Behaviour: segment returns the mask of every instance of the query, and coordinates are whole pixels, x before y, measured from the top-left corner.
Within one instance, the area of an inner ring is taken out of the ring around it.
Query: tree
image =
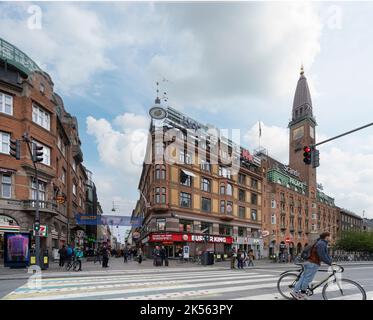
[[[346,251],[367,252],[373,253],[373,232],[363,232],[349,231],[347,232],[343,232],[340,239],[336,242],[336,248],[342,250]]]

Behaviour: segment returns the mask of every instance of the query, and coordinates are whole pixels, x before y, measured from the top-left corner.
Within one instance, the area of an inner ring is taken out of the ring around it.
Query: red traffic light
[[[311,152],[311,148],[309,146],[305,146],[304,149],[304,150],[306,153],[310,153]]]
[[[309,165],[310,163],[311,165],[311,155],[312,151],[311,147],[307,146],[306,145],[303,149],[304,151],[304,155],[303,153],[304,158],[303,160],[305,164]]]

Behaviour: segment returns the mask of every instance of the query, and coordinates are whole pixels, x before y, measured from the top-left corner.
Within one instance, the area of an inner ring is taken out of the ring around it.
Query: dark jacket
[[[316,243],[312,249],[310,258],[308,259],[309,261],[314,263],[320,265],[321,261],[328,265],[332,265],[332,258],[329,256],[327,247],[328,243],[326,240],[321,239],[316,242]]]

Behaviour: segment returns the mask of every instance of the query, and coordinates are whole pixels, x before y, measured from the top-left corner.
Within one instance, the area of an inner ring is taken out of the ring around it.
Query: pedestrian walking
[[[237,256],[236,248],[234,246],[231,253],[231,269],[235,269],[235,263]]]
[[[157,245],[153,251],[153,265],[156,266],[160,266],[161,262],[160,251],[159,245],[158,247]]]
[[[240,248],[237,253],[237,265],[238,269],[243,269],[244,255],[243,251]]]
[[[125,248],[123,252],[124,262],[125,263],[129,262],[128,261],[128,257],[129,253],[127,248]]]
[[[103,258],[102,262],[102,266],[103,268],[107,268],[108,267],[109,257],[109,249],[107,247],[103,247],[102,254]]]
[[[140,247],[137,253],[138,255],[138,263],[141,264],[143,259],[143,253],[141,248]]]
[[[62,267],[63,267],[65,262],[66,256],[66,246],[64,245],[63,244],[62,248],[60,248],[58,252],[59,254],[59,266]]]
[[[254,254],[252,249],[250,249],[248,255],[248,267],[251,266],[255,267],[254,266],[253,261],[255,258]]]
[[[166,250],[164,246],[162,246],[160,250],[161,266],[165,265],[164,264],[164,263],[166,256]]]
[[[332,259],[328,253],[328,244],[330,236],[330,232],[325,232],[320,235],[320,237],[310,249],[307,261],[304,265],[304,271],[295,286],[293,291],[290,293],[295,300],[305,300],[307,288],[314,278],[322,262],[330,266],[332,263]]]
[[[74,250],[74,256],[75,260],[79,263],[79,267],[78,271],[82,271],[82,262],[81,258],[83,257],[83,250],[78,247],[75,247]]]
[[[94,264],[98,261],[101,265],[102,260],[101,262],[101,254],[102,248],[97,248],[96,250],[95,248],[94,255],[95,255],[94,260]]]

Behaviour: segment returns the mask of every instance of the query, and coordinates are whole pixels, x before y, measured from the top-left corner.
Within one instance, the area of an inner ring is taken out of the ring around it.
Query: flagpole
[[[261,122],[259,119],[259,152],[261,148],[261,142],[260,144],[261,140]]]

